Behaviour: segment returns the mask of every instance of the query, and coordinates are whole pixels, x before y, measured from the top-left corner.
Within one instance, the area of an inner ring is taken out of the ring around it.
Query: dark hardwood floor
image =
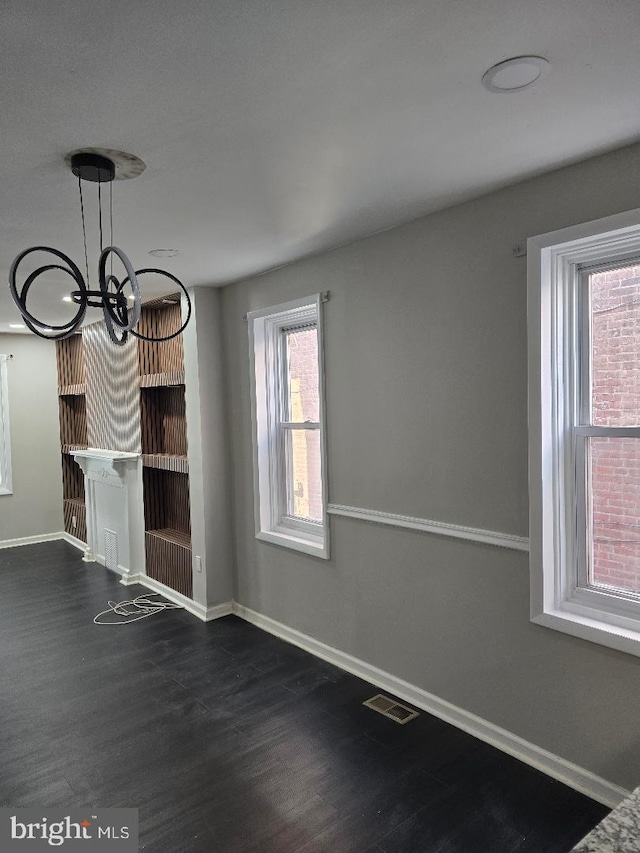
[[[123,587],[108,570],[81,562],[79,553],[65,542],[0,550],[0,658],[3,676],[0,697],[0,806],[139,807],[141,849],[157,853],[245,853],[350,853],[567,853],[609,810],[426,713],[402,727],[361,705],[379,690],[232,616],[205,624],[183,611],[167,611],[132,625],[113,627],[97,626],[91,621],[109,599],[124,600],[146,591],[140,587]]]

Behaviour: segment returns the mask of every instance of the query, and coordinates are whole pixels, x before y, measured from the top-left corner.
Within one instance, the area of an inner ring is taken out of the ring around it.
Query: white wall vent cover
[[[109,569],[117,571],[118,567],[118,536],[116,532],[108,529],[104,527],[105,566]]]
[[[362,704],[378,712],[400,724],[404,724],[417,717],[420,713],[381,694],[378,694]]]

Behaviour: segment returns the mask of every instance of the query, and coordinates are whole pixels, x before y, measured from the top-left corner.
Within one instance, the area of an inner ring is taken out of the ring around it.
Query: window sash
[[[291,455],[291,445],[287,438],[287,434],[297,430],[308,430],[313,429],[322,435],[319,424],[313,425],[305,422],[301,424],[288,423],[279,425],[279,448],[278,452],[279,484],[279,496],[275,522],[276,526],[292,527],[300,531],[316,532],[324,525],[322,520],[309,519],[296,515],[290,511],[294,504],[291,479],[288,472],[293,470]]]
[[[624,268],[638,262],[626,256],[622,261],[618,259],[589,265],[576,265],[572,277],[572,312],[575,319],[569,344],[578,355],[573,364],[574,374],[568,384],[575,396],[573,407],[574,421],[572,428],[571,452],[575,474],[572,505],[576,536],[572,574],[568,592],[571,599],[594,606],[602,595],[609,596],[608,606],[623,617],[630,617],[640,601],[640,595],[629,591],[600,588],[589,580],[594,544],[594,532],[592,528],[592,489],[589,477],[589,439],[598,437],[611,438],[640,438],[640,426],[597,426],[593,424],[593,329],[590,278],[592,274]],[[628,606],[619,607],[623,600],[631,604],[631,611]]]
[[[528,245],[529,411],[531,619],[534,623],[640,656],[640,602],[623,599],[608,591],[579,588],[577,571],[580,536],[577,527],[577,502],[580,498],[581,473],[577,464],[590,433],[596,432],[579,407],[586,396],[573,386],[584,373],[580,371],[580,309],[576,278],[583,273],[638,263],[640,256],[640,209],[529,238]],[[598,428],[599,435],[614,429],[622,438],[624,428]]]
[[[321,304],[327,297],[319,295],[265,310],[252,312],[248,315],[251,350],[252,413],[254,449],[254,490],[256,537],[329,559],[329,529],[326,509],[327,501],[326,446],[324,426],[324,376],[322,366],[322,329]],[[322,517],[320,521],[301,518],[290,513],[293,504],[288,493],[286,443],[293,430],[317,430],[320,437],[320,478]],[[319,421],[301,423],[289,419],[287,347],[286,332],[316,328],[319,408]]]
[[[279,332],[277,348],[279,388],[278,403],[279,419],[280,423],[296,423],[290,419],[290,406],[291,392],[289,378],[289,359],[287,335],[290,333],[315,329],[317,334],[318,325],[315,319],[293,325],[287,324],[279,327]]]

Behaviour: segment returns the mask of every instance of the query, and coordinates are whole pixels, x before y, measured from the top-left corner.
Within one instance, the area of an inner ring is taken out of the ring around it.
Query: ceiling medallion
[[[15,258],[10,269],[9,282],[11,294],[28,328],[38,336],[51,340],[58,340],[72,336],[84,320],[87,307],[101,308],[110,339],[117,345],[123,346],[130,334],[139,339],[156,342],[166,341],[179,335],[188,324],[191,314],[191,300],[185,287],[177,277],[163,270],[152,268],[134,269],[127,255],[113,243],[113,213],[112,184],[114,180],[123,180],[135,177],[144,170],[145,164],[135,156],[114,150],[86,149],[69,155],[66,159],[78,181],[84,245],[86,280],[77,265],[61,251],[47,246],[34,246],[23,251]],[[186,301],[186,316],[180,328],[167,335],[159,337],[148,336],[136,331],[141,311],[139,278],[146,274],[164,276],[181,289]],[[78,306],[77,312],[70,321],[62,325],[55,325],[37,318],[27,309],[27,300],[31,286],[39,276],[54,270],[67,274],[78,287],[70,293],[70,300]],[[90,290],[90,282],[82,182],[97,183],[100,257],[98,263],[98,289]],[[17,283],[17,271],[22,261],[34,252],[49,253],[56,261],[41,266],[29,273],[20,288]],[[102,184],[109,184],[109,205],[110,245],[103,247],[103,211]],[[113,272],[114,257],[124,267],[125,275],[121,280]],[[127,286],[132,290],[127,299],[124,291]]]

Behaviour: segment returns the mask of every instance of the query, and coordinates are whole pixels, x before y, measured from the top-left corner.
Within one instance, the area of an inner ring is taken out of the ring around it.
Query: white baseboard
[[[68,533],[64,532],[60,537],[78,549],[84,552],[87,547],[86,543],[74,536]]]
[[[221,604],[207,607],[205,617],[205,621],[210,621],[233,614],[234,610],[234,601],[229,601]]]
[[[66,534],[59,532],[54,533],[43,534],[0,541],[0,549],[16,547],[24,545],[35,544],[59,540],[66,538]]]
[[[399,698],[445,721],[556,779],[591,798],[611,808],[616,806],[631,792],[600,777],[595,774],[541,748],[500,727],[395,676],[285,625],[234,602],[233,612],[247,621],[377,686]]]
[[[120,583],[125,586],[128,586],[136,584],[141,584],[146,577],[143,573],[132,573],[121,576]]]
[[[206,607],[198,603],[178,592],[166,586],[160,582],[145,575],[141,574],[129,576],[125,585],[137,583],[155,592],[162,594],[165,598],[182,607],[196,617],[206,622],[229,615],[233,612],[233,602],[227,602],[217,605]]]

